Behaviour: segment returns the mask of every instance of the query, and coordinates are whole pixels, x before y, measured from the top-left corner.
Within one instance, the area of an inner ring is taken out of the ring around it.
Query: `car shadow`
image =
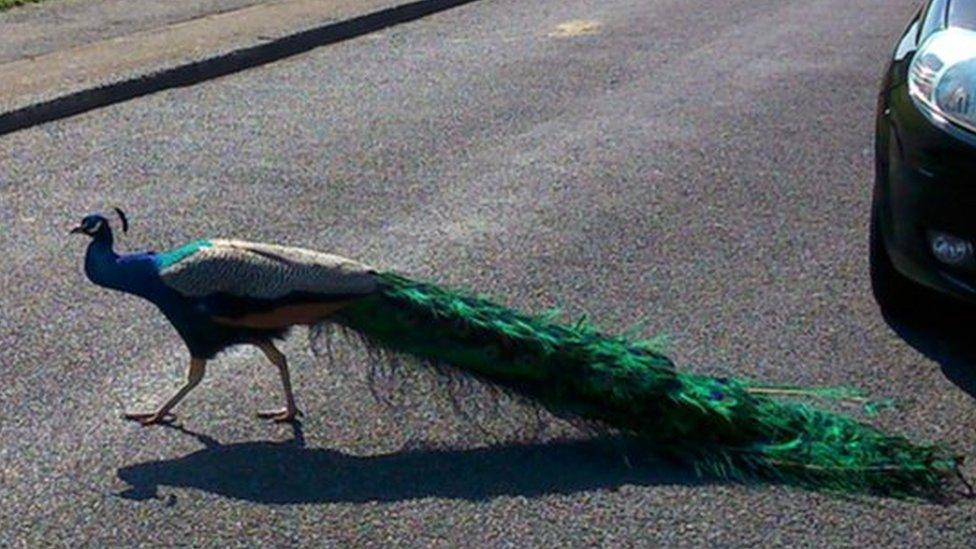
[[[625,485],[696,485],[703,482],[689,469],[643,458],[639,464],[626,458],[638,454],[629,450],[634,442],[623,437],[608,437],[586,440],[566,440],[543,443],[517,443],[470,449],[410,449],[390,454],[358,456],[330,449],[305,447],[299,424],[294,440],[285,442],[259,441],[224,445],[208,436],[172,426],[201,441],[206,447],[183,457],[128,465],[117,470],[118,477],[130,486],[118,495],[131,500],[157,499],[159,486],[194,488],[226,497],[269,504],[390,502],[432,497],[478,501],[500,496],[535,496],[572,493],[598,489],[613,490]]]
[[[973,329],[976,324],[976,311],[962,305],[941,300],[936,300],[931,307],[921,308],[910,315],[900,314],[882,310],[883,317],[890,328],[908,344],[928,358],[938,363],[945,377],[972,397],[976,399],[976,336]]]

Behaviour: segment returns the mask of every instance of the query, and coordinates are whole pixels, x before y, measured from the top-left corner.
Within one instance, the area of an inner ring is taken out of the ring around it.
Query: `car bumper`
[[[895,268],[902,274],[918,283],[954,297],[976,303],[976,266],[955,267],[939,262],[930,251],[929,236],[933,230],[943,232],[968,240],[976,248],[976,136],[949,124],[940,124],[922,112],[909,97],[905,85],[891,89],[881,105],[878,128],[879,149],[877,153],[879,223],[887,251]]]

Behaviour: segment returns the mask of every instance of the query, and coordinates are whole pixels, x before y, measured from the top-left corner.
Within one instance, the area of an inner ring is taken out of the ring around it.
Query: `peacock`
[[[851,417],[813,406],[804,396],[847,395],[826,389],[763,385],[742,379],[714,377],[679,371],[658,342],[607,334],[584,321],[559,323],[552,314],[528,315],[475,295],[416,280],[335,255],[300,248],[227,239],[201,239],[165,252],[116,253],[110,219],[98,213],[86,216],[72,232],[91,237],[85,258],[85,275],[97,285],[139,296],[155,304],[185,342],[190,358],[185,384],[155,411],[126,413],[124,417],[148,425],[173,421],[172,409],[203,380],[207,362],[232,345],[255,345],[278,370],[286,406],[258,414],[279,423],[293,421],[298,415],[286,358],[275,345],[294,325],[331,326],[359,335],[371,346],[392,354],[413,356],[416,364],[431,366],[492,385],[562,416],[638,438],[655,455],[689,465],[701,474],[740,481],[767,480],[838,492],[865,493],[904,498],[941,499],[958,491],[951,486],[969,486],[960,473],[962,458],[939,444],[918,443],[883,431]],[[116,207],[123,233],[129,231],[126,215]]]

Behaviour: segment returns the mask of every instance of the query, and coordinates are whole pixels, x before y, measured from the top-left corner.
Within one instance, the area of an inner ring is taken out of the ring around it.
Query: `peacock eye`
[[[95,220],[94,222],[88,223],[87,232],[92,233],[93,233],[97,232],[100,228],[102,224],[102,220]]]

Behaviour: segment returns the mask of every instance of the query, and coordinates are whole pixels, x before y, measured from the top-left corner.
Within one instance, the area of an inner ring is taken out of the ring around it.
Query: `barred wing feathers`
[[[359,296],[374,293],[379,286],[373,269],[361,263],[339,256],[299,248],[234,240],[215,239],[195,242],[160,255],[160,276],[165,284],[187,296],[200,297],[221,294],[264,300],[274,300],[294,294],[315,294],[321,296]]]

